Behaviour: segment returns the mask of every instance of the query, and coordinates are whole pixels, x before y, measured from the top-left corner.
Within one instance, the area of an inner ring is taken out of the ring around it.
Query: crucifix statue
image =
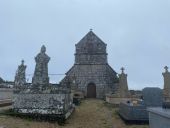
[[[41,47],[41,51],[40,52],[35,58],[36,65],[33,78],[32,81],[33,85],[36,87],[41,86],[45,86],[49,84],[48,69],[48,62],[50,61],[50,57],[46,54],[46,48],[44,45]]]

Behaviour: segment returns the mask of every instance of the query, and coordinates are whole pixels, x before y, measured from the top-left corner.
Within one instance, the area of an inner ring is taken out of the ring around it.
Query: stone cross
[[[164,94],[165,100],[170,100],[170,72],[168,71],[168,67],[166,66],[164,67],[165,71],[166,72],[162,73],[162,74],[164,78],[164,88],[163,92]]]
[[[124,73],[125,68],[123,66],[121,69],[122,73]]]
[[[166,73],[167,71],[168,73],[168,67],[166,66],[164,68]]]
[[[21,63],[21,65],[19,65],[15,76],[15,82],[14,80],[15,86],[16,87],[23,87],[21,86],[25,85],[26,81],[25,73],[26,69],[26,65],[24,65],[24,60],[22,60]]]

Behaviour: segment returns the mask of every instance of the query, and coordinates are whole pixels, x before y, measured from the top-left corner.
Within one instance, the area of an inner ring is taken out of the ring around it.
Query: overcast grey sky
[[[170,66],[170,0],[0,0],[0,76],[6,80],[13,80],[17,67],[22,59],[26,60],[27,70],[27,74],[33,74],[35,65],[34,58],[39,51],[43,43],[47,48],[47,53],[51,58],[49,65],[49,73],[65,74],[74,63],[75,44],[92,28],[94,33],[95,33],[107,44],[108,58],[109,63],[116,72],[120,73],[120,69],[122,66],[126,68],[126,72],[128,76],[129,89],[141,89],[147,86],[163,87],[163,79],[162,74],[164,65]],[[58,82],[65,76],[51,76],[51,82]],[[32,79],[27,76],[30,80]]]

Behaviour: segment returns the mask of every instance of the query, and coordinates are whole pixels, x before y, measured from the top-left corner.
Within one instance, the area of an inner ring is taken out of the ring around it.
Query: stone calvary
[[[15,78],[15,84],[13,109],[15,112],[25,114],[32,114],[32,115],[36,114],[45,115],[43,116],[55,115],[56,118],[61,118],[66,119],[72,112],[74,108],[73,104],[72,103],[72,99],[70,91],[66,88],[60,88],[49,83],[48,70],[48,63],[50,59],[46,53],[46,47],[43,45],[41,49],[41,52],[35,57],[36,65],[34,74],[31,85],[27,85],[25,81],[25,71],[26,67],[23,62],[22,60],[22,63],[18,68]]]

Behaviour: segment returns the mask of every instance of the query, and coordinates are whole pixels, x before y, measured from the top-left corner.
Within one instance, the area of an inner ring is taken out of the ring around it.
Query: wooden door
[[[89,85],[88,83],[87,90],[87,98],[96,98],[96,85],[94,83],[90,83]]]

